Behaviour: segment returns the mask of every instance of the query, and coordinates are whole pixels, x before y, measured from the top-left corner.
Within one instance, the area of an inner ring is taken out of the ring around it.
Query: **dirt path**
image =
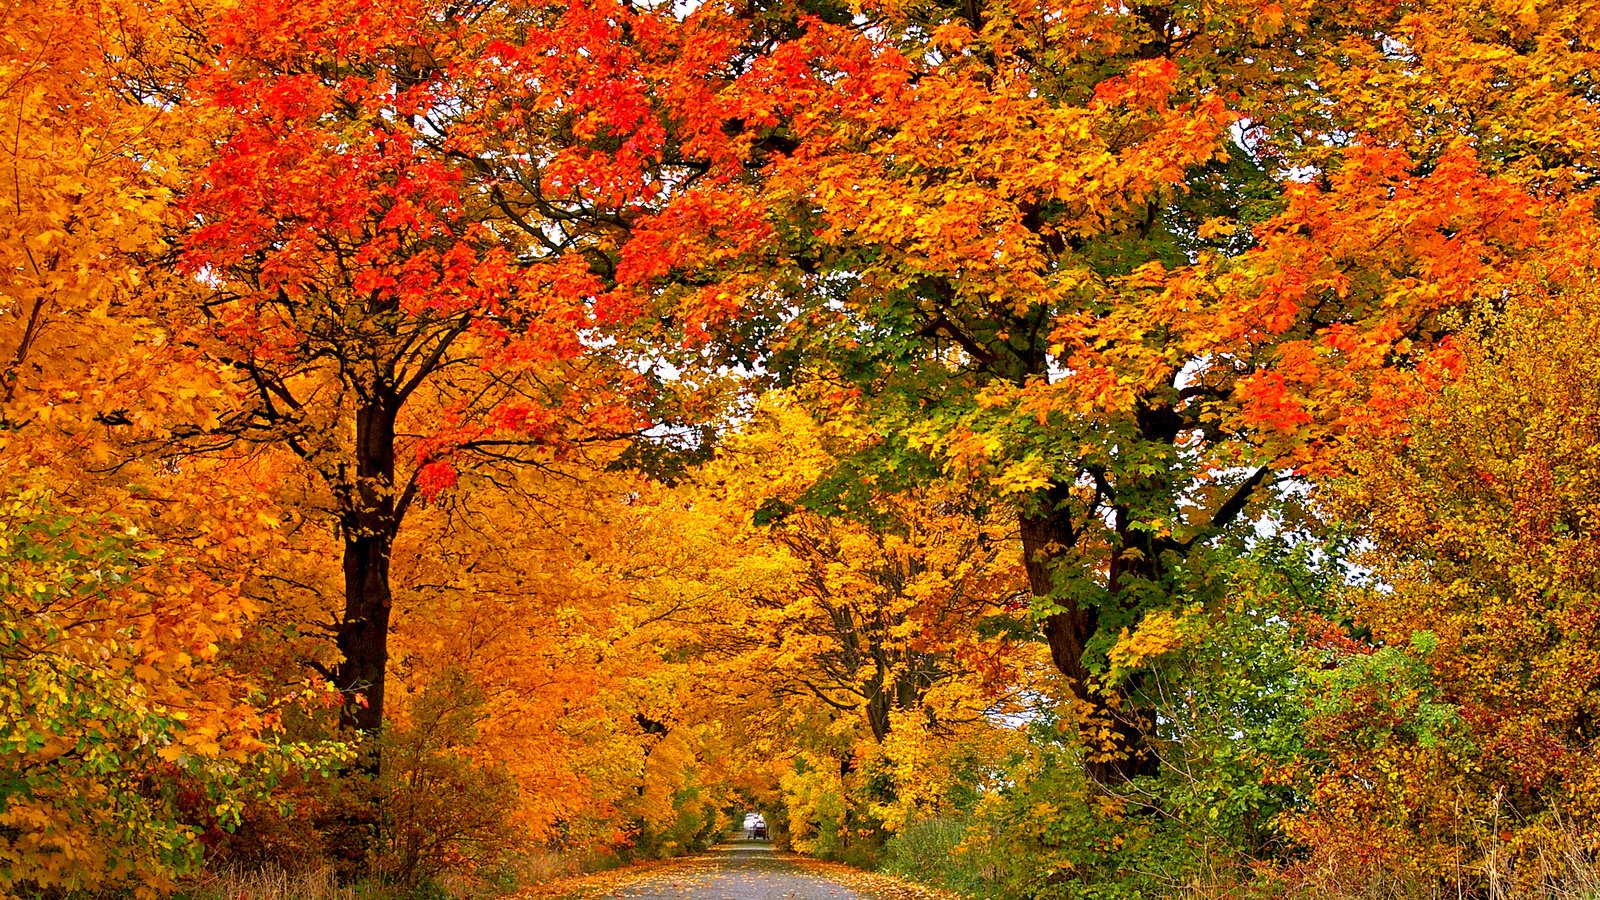
[[[699,855],[645,867],[619,870],[544,886],[517,896],[521,900],[727,900],[954,900],[953,895],[841,865],[820,862],[793,854],[775,852],[766,841],[730,841]]]

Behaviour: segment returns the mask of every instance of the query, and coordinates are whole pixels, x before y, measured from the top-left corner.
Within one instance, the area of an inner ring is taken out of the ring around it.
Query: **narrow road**
[[[770,844],[764,841],[732,841],[714,847],[705,853],[663,870],[649,873],[600,895],[613,900],[871,900],[854,890],[825,877],[805,870],[798,857],[774,852]]]

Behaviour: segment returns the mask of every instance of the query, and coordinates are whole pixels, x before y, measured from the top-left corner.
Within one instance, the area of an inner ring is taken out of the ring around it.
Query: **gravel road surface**
[[[619,886],[601,895],[614,900],[866,900],[862,894],[827,878],[804,870],[800,861],[792,855],[776,853],[766,841],[733,841],[716,846],[707,852],[668,869],[647,874],[637,880]]]

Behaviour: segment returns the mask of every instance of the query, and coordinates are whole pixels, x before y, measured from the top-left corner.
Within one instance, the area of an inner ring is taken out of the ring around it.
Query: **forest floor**
[[[703,854],[548,883],[513,895],[516,900],[956,900],[956,895],[884,875],[775,850],[767,841],[740,840],[721,843]]]

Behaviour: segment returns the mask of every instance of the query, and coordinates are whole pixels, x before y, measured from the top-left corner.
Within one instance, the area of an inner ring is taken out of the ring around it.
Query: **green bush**
[[[970,890],[981,882],[981,875],[971,864],[970,860],[958,852],[968,828],[968,818],[963,815],[945,815],[924,818],[909,822],[888,841],[886,848],[885,871],[914,881],[960,891]]]
[[[994,900],[1137,900],[1251,890],[1256,876],[1251,863],[1284,857],[1280,816],[1306,802],[1302,786],[1281,776],[1304,750],[1307,704],[1302,633],[1292,621],[1319,608],[1334,576],[1324,555],[1261,541],[1253,547],[1213,548],[1233,562],[1208,570],[1226,577],[1173,590],[1185,602],[1147,617],[1143,625],[1107,654],[1106,679],[1137,668],[1142,701],[1157,711],[1157,730],[1150,738],[1160,770],[1126,784],[1094,784],[1086,775],[1076,726],[1065,709],[1042,704],[1028,728],[1028,742],[1009,759],[994,762],[966,816],[910,823],[890,845],[891,868],[910,877]]]

